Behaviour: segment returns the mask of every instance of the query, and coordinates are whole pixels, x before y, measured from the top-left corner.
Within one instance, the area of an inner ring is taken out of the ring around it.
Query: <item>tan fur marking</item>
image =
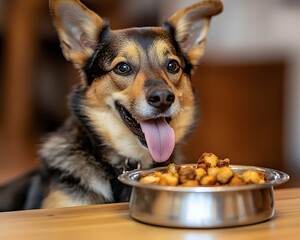
[[[84,205],[88,205],[89,204],[82,201],[75,200],[75,198],[72,198],[65,193],[65,192],[58,190],[56,190],[52,189],[48,196],[44,199],[42,206],[42,208],[52,208],[67,207]]]
[[[128,41],[130,40],[123,42],[122,47],[119,52],[117,57],[116,57],[112,63],[112,67],[113,67],[118,64],[116,63],[125,62],[129,62],[134,65],[138,65],[139,64],[141,60],[141,56],[140,56],[142,52],[139,48],[139,46],[133,41]]]

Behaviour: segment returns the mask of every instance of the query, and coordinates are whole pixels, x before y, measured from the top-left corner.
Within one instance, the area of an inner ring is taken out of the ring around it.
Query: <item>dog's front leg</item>
[[[56,133],[49,137],[42,147],[40,152],[40,156],[45,167],[46,176],[49,176],[49,191],[43,203],[43,207],[49,208],[52,207],[86,205],[113,202],[114,200],[110,181],[111,181],[109,172],[103,162],[97,161],[88,149],[87,140],[82,140],[84,134],[78,132],[76,128],[71,131]],[[82,136],[79,139],[78,135]]]

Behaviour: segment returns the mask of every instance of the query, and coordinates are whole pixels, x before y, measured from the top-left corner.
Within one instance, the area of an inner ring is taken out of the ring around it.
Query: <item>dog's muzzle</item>
[[[145,147],[147,147],[152,157],[155,162],[163,162],[169,159],[174,150],[175,144],[175,135],[174,131],[169,124],[172,118],[168,117],[162,117],[150,119],[145,120],[138,123],[133,117],[131,113],[122,105],[116,102],[115,104],[118,111],[122,119],[125,124],[138,138],[141,144]]]
[[[169,159],[174,150],[175,144],[175,133],[173,129],[169,124],[171,119],[168,115],[167,117],[166,114],[174,102],[175,100],[175,95],[170,87],[167,83],[162,80],[148,80],[145,84],[146,95],[146,99],[149,105],[149,109],[151,109],[153,113],[152,117],[138,121],[133,117],[129,110],[124,107],[124,106],[117,102],[115,104],[118,111],[123,121],[130,130],[136,135],[143,146],[147,147],[154,161],[159,162],[163,162]]]

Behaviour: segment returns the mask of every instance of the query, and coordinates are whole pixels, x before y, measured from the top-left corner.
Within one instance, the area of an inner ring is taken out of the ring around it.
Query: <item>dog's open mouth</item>
[[[121,117],[126,125],[138,138],[142,145],[148,148],[151,155],[156,162],[163,162],[169,159],[174,149],[175,143],[175,136],[174,131],[169,124],[172,118],[168,117],[164,118],[164,117],[152,119],[147,120],[138,122],[137,121],[125,107],[118,103],[116,103],[116,109],[118,110]]]

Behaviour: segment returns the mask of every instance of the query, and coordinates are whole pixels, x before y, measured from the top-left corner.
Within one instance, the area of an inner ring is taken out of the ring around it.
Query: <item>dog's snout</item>
[[[158,86],[160,85],[153,87],[148,91],[147,96],[147,100],[150,105],[163,111],[170,107],[174,101],[175,100],[175,96],[173,92],[167,85],[165,86]]]

